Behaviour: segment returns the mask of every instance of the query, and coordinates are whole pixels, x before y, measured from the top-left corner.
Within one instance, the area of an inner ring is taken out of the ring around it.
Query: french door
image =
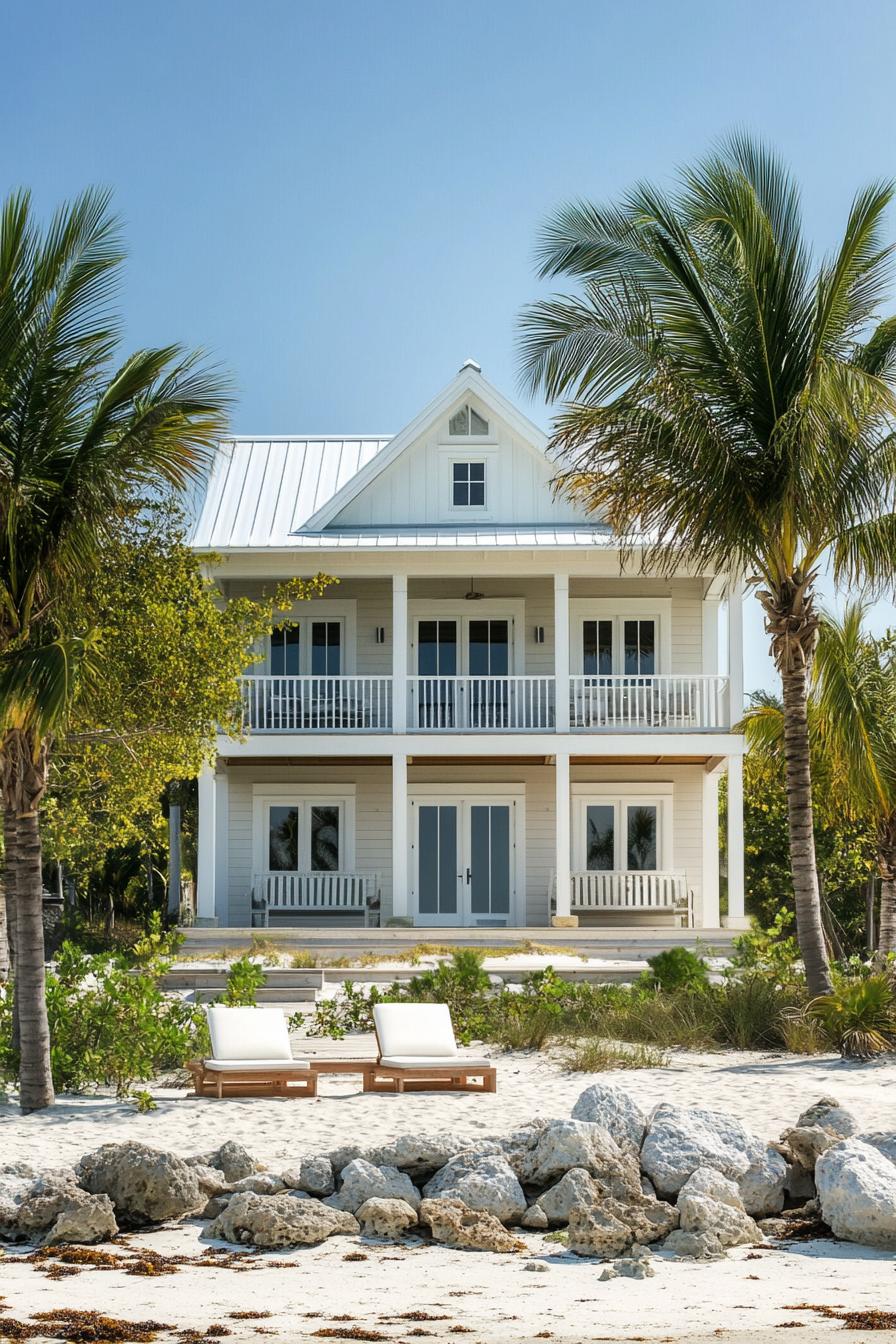
[[[415,922],[420,925],[445,926],[505,925],[511,922],[515,890],[515,801],[511,799],[465,800],[441,797],[416,799],[410,805],[411,867],[412,900],[416,901]]]
[[[512,621],[508,619],[454,619],[417,620],[416,642],[417,700],[417,726],[422,727],[449,728],[499,728],[505,726],[508,711],[511,662]]]

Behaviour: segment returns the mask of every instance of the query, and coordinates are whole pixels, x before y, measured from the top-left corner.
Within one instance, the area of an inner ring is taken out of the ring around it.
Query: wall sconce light
[[[375,629],[375,642],[381,645],[385,643],[385,627],[381,626],[377,626]]]
[[[534,629],[534,640],[536,644],[544,644],[545,640],[545,631],[543,626],[537,625]]]

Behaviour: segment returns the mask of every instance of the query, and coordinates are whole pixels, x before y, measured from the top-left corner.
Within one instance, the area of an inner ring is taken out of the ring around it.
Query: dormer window
[[[485,464],[482,460],[473,462],[454,462],[453,467],[453,494],[452,501],[454,507],[485,507]]]
[[[489,432],[489,423],[471,406],[467,403],[455,413],[449,420],[449,434],[453,437],[487,436]]]

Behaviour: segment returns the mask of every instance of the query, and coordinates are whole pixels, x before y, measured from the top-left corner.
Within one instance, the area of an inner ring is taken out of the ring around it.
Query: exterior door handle
[[[468,867],[466,870],[466,881],[469,885],[471,881],[471,869]]]

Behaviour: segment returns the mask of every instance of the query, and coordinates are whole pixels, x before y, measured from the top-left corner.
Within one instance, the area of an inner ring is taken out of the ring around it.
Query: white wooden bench
[[[607,913],[640,915],[671,914],[686,927],[694,926],[693,893],[687,884],[686,875],[681,872],[632,871],[624,872],[601,871],[571,872],[570,914]],[[556,874],[551,873],[550,902],[552,912],[556,905]]]
[[[379,883],[377,874],[323,872],[303,873],[279,872],[255,875],[251,899],[253,924],[257,916],[263,927],[269,927],[271,915],[333,915],[337,916],[360,915],[366,928],[377,914]]]

